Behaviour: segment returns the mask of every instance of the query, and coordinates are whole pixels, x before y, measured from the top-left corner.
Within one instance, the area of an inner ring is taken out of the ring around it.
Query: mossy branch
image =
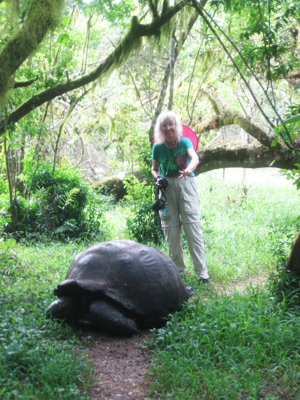
[[[157,2],[156,2],[155,6],[152,1],[153,0],[148,0],[149,7],[151,11],[153,18],[157,18],[158,17]]]
[[[65,0],[32,0],[27,14],[27,18],[23,26],[7,43],[0,54],[0,98],[3,98],[9,89],[13,85],[11,77],[32,52],[37,48],[38,44],[42,41],[49,30],[57,25],[65,2]]]
[[[141,38],[146,36],[149,37],[158,34],[159,30],[173,17],[187,5],[189,1],[181,1],[181,2],[170,8],[163,14],[148,24],[139,24],[137,17],[133,17],[130,30],[124,38],[111,54],[94,70],[90,73],[83,76],[75,80],[60,84],[53,88],[48,89],[37,94],[26,101],[9,115],[5,126],[5,121],[0,121],[0,136],[5,132],[6,126],[12,125],[36,108],[60,95],[86,85],[99,79],[100,79],[111,72],[125,62],[136,48],[141,45]]]
[[[224,116],[218,115],[207,123],[207,124],[200,129],[200,132],[205,132],[216,129],[219,129],[224,126],[237,125],[243,129],[250,135],[259,141],[261,144],[270,149],[271,152],[276,153],[282,156],[286,153],[286,148],[278,141],[276,145],[272,147],[273,138],[256,125],[249,120],[239,115],[235,114],[228,114]]]
[[[202,149],[196,152],[199,157],[199,164],[195,171],[196,175],[216,169],[225,168],[258,168],[271,167],[290,169],[288,168],[293,168],[295,161],[288,157],[292,152],[286,148],[286,155],[284,158],[277,155],[271,150],[261,145],[243,145],[235,146],[231,145],[216,146],[209,149]]]

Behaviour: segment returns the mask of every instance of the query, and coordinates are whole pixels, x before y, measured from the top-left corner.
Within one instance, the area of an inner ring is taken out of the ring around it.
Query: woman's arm
[[[179,179],[183,177],[191,174],[195,170],[199,163],[199,158],[194,149],[192,148],[190,148],[187,152],[188,156],[190,159],[191,160],[189,164],[185,170],[179,171],[182,174],[178,177]]]
[[[160,165],[158,161],[154,160],[152,160],[152,164],[151,171],[152,174],[155,179],[159,176],[160,176]],[[156,183],[157,186],[162,186],[160,185]]]
[[[155,179],[160,175],[160,165],[158,161],[154,160],[152,160],[152,164],[151,171],[152,174]]]

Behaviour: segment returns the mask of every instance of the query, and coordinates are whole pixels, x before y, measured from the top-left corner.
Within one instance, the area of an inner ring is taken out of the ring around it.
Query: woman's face
[[[161,123],[160,127],[165,139],[168,143],[173,143],[177,140],[176,133],[175,127],[176,129],[176,123],[174,118],[167,118]]]

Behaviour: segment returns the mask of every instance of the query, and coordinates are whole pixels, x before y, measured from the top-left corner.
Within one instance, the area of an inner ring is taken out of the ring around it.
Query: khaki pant
[[[167,198],[166,209],[159,211],[163,230],[168,248],[169,256],[176,265],[180,272],[185,272],[186,268],[183,255],[181,240],[181,226],[183,225],[187,240],[192,261],[193,261],[193,267],[198,278],[208,279],[208,272],[205,264],[204,245],[203,237],[200,222],[200,207],[195,178],[191,177],[184,177],[178,180],[178,177],[172,178],[167,177],[170,189],[164,192]]]

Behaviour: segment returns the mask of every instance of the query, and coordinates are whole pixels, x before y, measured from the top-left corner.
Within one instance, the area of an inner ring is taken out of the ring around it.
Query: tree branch
[[[213,119],[208,122],[205,126],[203,126],[200,132],[207,132],[211,130],[219,129],[224,126],[235,125],[239,125],[243,129],[250,135],[259,141],[259,142],[270,150],[270,152],[279,154],[281,156],[285,156],[287,149],[279,141],[272,147],[273,137],[270,136],[259,127],[251,122],[250,120],[242,117],[236,114],[228,114],[224,116],[218,115]]]
[[[281,157],[269,149],[263,146],[244,145],[239,147],[228,145],[198,151],[197,153],[199,157],[199,164],[195,172],[196,175],[212,170],[222,168],[256,168],[273,167],[289,169],[294,167],[295,160],[288,157],[292,154],[290,150],[286,150],[285,157]]]
[[[266,167],[291,168],[294,162],[290,158],[287,162],[283,158],[277,157],[268,149],[263,146],[250,146],[245,145],[240,147],[232,146],[222,146],[201,150],[197,152],[200,162],[195,171],[196,175],[216,169],[225,168],[262,168]],[[103,179],[93,184],[92,187],[97,188],[102,187],[111,192],[117,194],[117,200],[123,198],[126,193],[120,174],[119,173]],[[142,175],[140,171],[133,171],[138,180],[148,181],[146,177]],[[132,173],[132,171],[124,173],[124,177]],[[287,157],[291,154],[291,150],[287,150]]]
[[[21,87],[27,87],[34,83],[34,82],[39,79],[37,78],[33,78],[35,79],[32,79],[28,81],[18,82],[14,82],[14,89]]]
[[[188,4],[188,0],[186,1],[182,1],[174,6],[169,8],[167,12],[155,19],[149,24],[139,24],[136,17],[133,17],[130,30],[124,38],[111,54],[94,70],[90,73],[83,76],[73,81],[69,81],[65,83],[57,85],[55,88],[51,88],[39,93],[26,101],[9,115],[6,122],[0,119],[0,136],[5,132],[6,126],[12,125],[29,113],[46,102],[51,100],[56,97],[90,83],[102,77],[114,68],[118,67],[128,59],[131,54],[138,46],[142,37],[148,36],[158,35],[160,28],[179,12],[184,7]]]

